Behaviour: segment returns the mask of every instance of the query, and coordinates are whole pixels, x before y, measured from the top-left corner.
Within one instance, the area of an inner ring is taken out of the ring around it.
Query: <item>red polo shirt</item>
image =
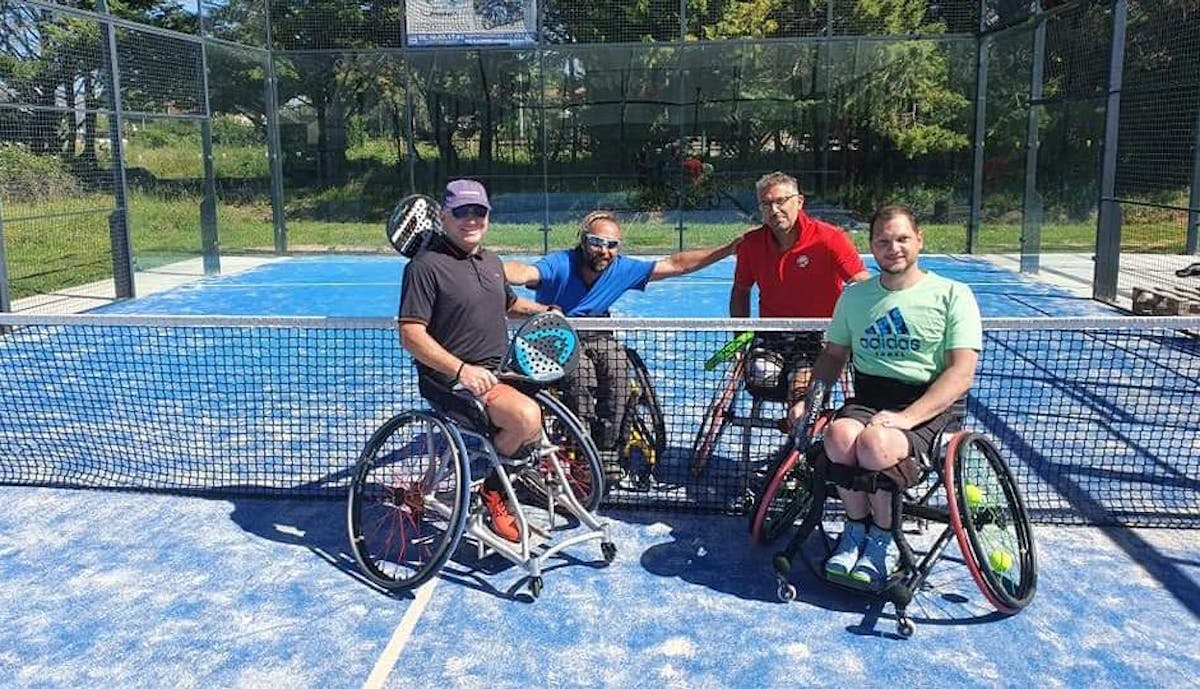
[[[829,318],[846,282],[853,276],[866,269],[846,231],[837,226],[814,219],[801,211],[797,220],[798,240],[789,248],[780,252],[768,227],[764,226],[748,232],[738,246],[733,285],[746,290],[757,284],[759,291],[759,318]]]

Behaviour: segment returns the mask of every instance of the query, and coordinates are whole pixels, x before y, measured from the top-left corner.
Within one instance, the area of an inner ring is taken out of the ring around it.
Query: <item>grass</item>
[[[65,199],[57,198],[48,203],[8,203],[3,210],[11,296],[13,300],[111,278],[112,271],[107,219],[112,207],[111,195],[81,194]],[[144,269],[201,254],[199,199],[190,195],[165,196],[133,191],[129,200],[132,239],[137,268]],[[288,217],[288,248],[295,252],[356,251],[387,251],[381,222],[340,222]],[[238,204],[218,203],[219,247],[223,254],[274,252],[271,206],[266,201]],[[486,242],[493,250],[506,253],[540,253],[547,239],[551,250],[573,245],[578,227],[572,223],[556,224],[546,237],[539,224],[493,223]],[[626,253],[661,254],[677,250],[680,234],[673,218],[652,219],[625,223]],[[1124,226],[1124,251],[1179,253],[1183,250],[1182,226],[1170,221],[1148,221]],[[1042,228],[1042,251],[1094,251],[1095,236],[1094,222],[1048,224]],[[984,224],[976,247],[979,253],[1019,253],[1021,227],[1015,224]],[[689,223],[684,230],[685,248],[724,243],[747,228],[741,223]],[[966,229],[961,225],[929,225],[925,227],[927,253],[961,253],[965,251]],[[854,240],[860,251],[867,251],[865,233],[854,233]]]

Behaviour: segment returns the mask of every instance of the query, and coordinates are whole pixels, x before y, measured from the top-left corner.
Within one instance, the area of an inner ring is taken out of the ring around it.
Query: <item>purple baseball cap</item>
[[[446,186],[442,204],[444,208],[451,210],[468,205],[479,205],[491,210],[486,191],[481,183],[473,180],[465,179],[457,179],[449,182]]]

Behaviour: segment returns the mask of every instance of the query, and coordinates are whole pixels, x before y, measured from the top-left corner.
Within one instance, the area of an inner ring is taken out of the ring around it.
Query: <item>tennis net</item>
[[[118,316],[0,316],[0,484],[117,489],[213,495],[342,497],[358,454],[374,429],[395,413],[421,404],[411,359],[399,348],[392,319]],[[967,426],[996,440],[1021,485],[1033,518],[1042,523],[1200,526],[1200,419],[1200,318],[1108,318],[1039,320],[985,319],[985,349],[969,401]],[[705,465],[697,468],[692,452],[707,410],[731,381],[729,363],[705,371],[702,363],[740,330],[822,330],[826,321],[638,320],[577,320],[581,332],[604,328],[643,358],[665,418],[665,450],[656,460],[653,485],[618,485],[608,496],[608,506],[735,512],[743,510],[749,483],[785,438],[774,426],[783,406],[770,402],[757,404],[738,383],[732,386],[732,418],[760,418],[760,422],[727,424],[715,438]]]

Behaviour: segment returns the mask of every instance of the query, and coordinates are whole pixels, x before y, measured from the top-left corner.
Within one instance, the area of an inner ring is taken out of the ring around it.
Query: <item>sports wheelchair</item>
[[[666,437],[665,420],[648,369],[640,355],[632,348],[613,339],[611,352],[623,363],[627,371],[624,411],[618,420],[614,451],[619,472],[607,476],[605,489],[648,490],[657,484],[658,463],[666,451]],[[579,356],[590,356],[584,352]],[[571,408],[579,416],[578,410]]]
[[[518,328],[498,376],[533,397],[541,407],[544,434],[541,448],[522,462],[503,461],[493,446],[493,427],[482,404],[473,398],[469,412],[444,408],[405,411],[389,419],[371,437],[357,461],[349,493],[347,519],[352,552],[364,575],[372,582],[391,591],[417,587],[435,575],[454,552],[464,534],[477,545],[480,559],[495,553],[524,568],[531,596],[539,597],[543,586],[542,573],[548,559],[563,549],[589,540],[600,539],[603,560],[609,564],[617,553],[607,525],[594,515],[605,488],[597,450],[579,419],[545,387],[573,370],[578,356],[577,336],[559,314],[540,314]],[[475,486],[494,470],[517,521],[518,541],[514,544],[494,534],[484,520],[484,507]],[[559,523],[560,510],[577,519],[586,531],[555,541],[555,535],[567,526],[566,518]]]
[[[1032,530],[1021,494],[1009,468],[992,442],[982,435],[962,428],[966,401],[961,399],[954,409],[955,418],[934,441],[929,457],[918,457],[920,476],[903,490],[886,474],[832,464],[825,455],[822,440],[824,429],[833,417],[833,410],[818,404],[803,427],[797,427],[776,455],[750,517],[751,538],[762,545],[772,543],[803,518],[787,547],[772,558],[780,599],[790,603],[798,593],[789,578],[795,560],[799,555],[816,576],[841,586],[871,592],[894,604],[898,634],[909,638],[916,628],[907,614],[907,607],[952,539],[956,541],[967,569],[986,600],[999,612],[1008,616],[1022,610],[1034,597],[1037,580],[1037,560]],[[837,485],[867,492],[892,491],[893,535],[900,554],[900,569],[881,584],[873,587],[825,575],[824,564],[834,549],[823,519],[827,498],[837,498]],[[920,558],[904,534],[905,519],[916,520],[923,530],[928,522],[946,525]],[[814,530],[822,534],[819,553],[804,547]]]
[[[777,332],[761,333],[745,332],[726,344],[705,363],[705,369],[710,370],[720,363],[732,359],[725,382],[707,407],[692,445],[692,468],[694,476],[702,475],[723,434],[730,426],[742,429],[739,447],[741,461],[746,467],[751,460],[753,429],[788,433],[786,420],[790,391],[788,359],[780,352],[780,348],[793,354],[803,349],[813,349],[815,336],[820,334]],[[744,390],[749,395],[749,413],[739,414],[738,393]],[[779,405],[782,412],[777,416],[768,416],[767,405]],[[848,391],[849,379],[842,381]],[[815,359],[817,352],[812,350],[811,355]]]
[[[471,430],[443,411],[434,409],[405,411],[389,419],[375,432],[358,459],[348,501],[348,523],[353,554],[366,578],[389,591],[418,587],[437,573],[453,553],[464,535],[477,545],[480,558],[496,553],[526,570],[530,595],[537,598],[543,587],[542,573],[547,560],[562,549],[600,538],[602,559],[609,564],[617,553],[607,525],[593,514],[603,493],[603,476],[595,447],[579,420],[556,397],[541,389],[533,396],[541,406],[548,444],[531,462],[506,469],[492,444],[490,427],[485,418]],[[494,534],[484,521],[484,509],[476,488],[490,468],[495,469],[517,519],[520,540],[513,544]],[[554,542],[553,534],[567,523],[557,518],[560,508],[587,528],[585,532]],[[538,523],[532,518],[534,509],[546,515]]]
[[[631,348],[625,345],[624,350],[629,366],[629,392],[624,412],[619,426],[617,453],[623,474],[620,487],[635,490],[645,490],[654,486],[658,480],[657,472],[659,461],[666,451],[666,433],[664,417],[647,368],[641,356]]]

